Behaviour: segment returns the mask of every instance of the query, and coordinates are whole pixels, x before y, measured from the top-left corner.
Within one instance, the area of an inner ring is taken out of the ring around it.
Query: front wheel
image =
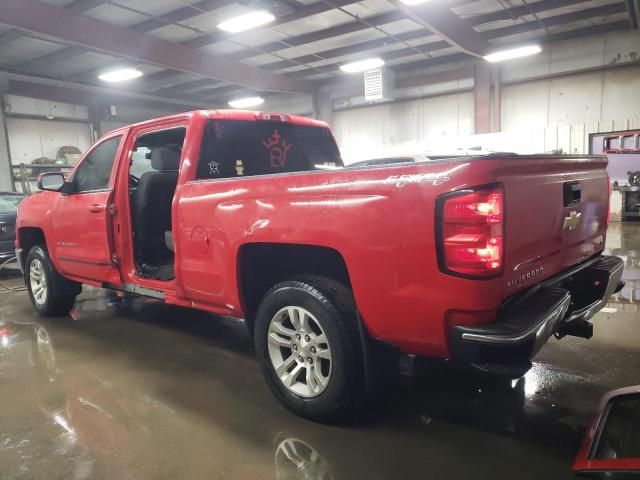
[[[33,246],[28,253],[25,262],[25,280],[31,301],[38,313],[42,316],[50,317],[66,315],[71,309],[77,295],[82,290],[80,285],[61,276],[55,269],[46,250],[40,246]]]
[[[254,336],[257,355],[264,375],[269,386],[276,396],[287,408],[304,417],[316,420],[332,420],[340,418],[359,402],[364,394],[362,356],[355,321],[355,307],[351,291],[336,281],[319,276],[309,276],[279,283],[267,292],[257,311]]]

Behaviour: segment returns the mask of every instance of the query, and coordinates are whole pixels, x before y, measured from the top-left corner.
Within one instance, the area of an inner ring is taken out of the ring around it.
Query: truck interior
[[[184,126],[141,135],[137,140],[132,154],[129,175],[129,193],[133,235],[134,256],[139,275],[158,280],[171,280],[174,276],[174,259],[171,210],[173,199],[177,184],[179,164],[186,131]]]

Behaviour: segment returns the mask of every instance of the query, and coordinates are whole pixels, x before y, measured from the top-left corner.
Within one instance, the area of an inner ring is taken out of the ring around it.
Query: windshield
[[[23,199],[24,197],[20,195],[12,195],[0,194],[0,213],[7,213],[16,212],[19,204]]]

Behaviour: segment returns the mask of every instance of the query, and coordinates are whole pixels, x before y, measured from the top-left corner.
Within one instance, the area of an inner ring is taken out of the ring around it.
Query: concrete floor
[[[122,308],[105,292],[85,289],[70,318],[43,321],[36,316],[25,293],[0,293],[0,478],[5,479],[302,479],[525,478],[538,479],[571,478],[570,468],[584,427],[599,397],[607,390],[640,383],[640,315],[635,293],[635,278],[639,278],[640,224],[612,224],[607,248],[626,259],[628,287],[595,318],[595,337],[590,341],[574,338],[552,340],[541,350],[534,368],[511,388],[486,385],[477,379],[463,378],[446,368],[429,369],[404,382],[385,399],[371,407],[362,421],[347,427],[318,425],[295,417],[278,404],[264,383],[253,355],[251,340],[241,323],[138,298],[129,308]],[[20,279],[1,277],[3,283],[17,283]]]

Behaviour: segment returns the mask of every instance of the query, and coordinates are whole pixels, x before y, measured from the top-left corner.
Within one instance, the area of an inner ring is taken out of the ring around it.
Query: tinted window
[[[74,191],[81,192],[104,189],[108,188],[109,181],[116,153],[120,142],[121,136],[117,136],[106,140],[94,148],[91,152],[82,162],[76,171],[73,178],[74,186]]]
[[[208,123],[205,133],[197,173],[197,177],[203,179],[236,177],[323,169],[342,166],[338,149],[328,128],[295,125],[281,122],[257,121],[213,120]]]
[[[23,200],[23,196],[17,195],[0,195],[0,213],[9,213],[16,212],[19,203]]]

